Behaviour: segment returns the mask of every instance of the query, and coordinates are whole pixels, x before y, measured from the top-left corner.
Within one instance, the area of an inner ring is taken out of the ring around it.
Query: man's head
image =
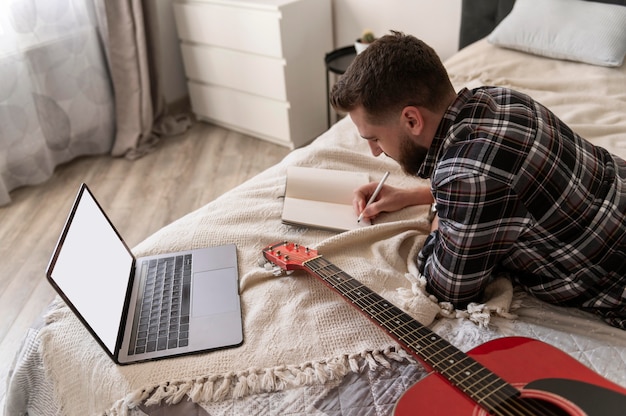
[[[415,174],[424,158],[442,115],[456,95],[443,64],[433,49],[415,37],[398,32],[393,32],[389,35],[383,36],[370,45],[365,51],[357,56],[346,72],[333,87],[330,96],[331,103],[336,110],[349,113],[363,138],[368,139],[373,155],[377,156],[383,152],[400,163],[406,173]]]

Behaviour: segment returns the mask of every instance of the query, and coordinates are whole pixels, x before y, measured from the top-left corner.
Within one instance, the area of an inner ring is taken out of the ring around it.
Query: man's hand
[[[433,200],[430,190],[430,187],[426,185],[408,189],[404,189],[393,187],[389,185],[384,185],[375,201],[365,208],[367,202],[377,186],[378,182],[372,182],[354,190],[353,208],[358,216],[362,212],[365,219],[372,220],[379,214],[383,212],[392,212],[397,211],[412,205],[432,204]]]

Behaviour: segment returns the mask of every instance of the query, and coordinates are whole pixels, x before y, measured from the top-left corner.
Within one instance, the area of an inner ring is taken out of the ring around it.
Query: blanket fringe
[[[252,368],[236,373],[228,373],[218,376],[207,376],[156,385],[132,392],[117,402],[105,415],[118,416],[128,415],[130,410],[142,405],[175,404],[186,398],[196,403],[220,402],[229,399],[237,399],[253,394],[280,391],[289,388],[341,380],[346,375],[351,372],[359,373],[368,368],[372,369],[382,366],[389,369],[391,360],[399,362],[415,362],[410,355],[396,345],[387,347],[383,350],[369,350],[356,354],[346,355],[328,360],[308,362],[297,366],[288,366],[284,365],[266,369]]]
[[[398,303],[403,309],[424,325],[428,325],[437,317],[452,319],[467,319],[482,328],[488,328],[492,316],[497,316],[508,319],[517,319],[517,315],[510,312],[519,308],[521,303],[520,296],[515,296],[510,277],[504,273],[499,274],[486,288],[484,296],[487,299],[485,303],[470,303],[465,310],[458,310],[449,302],[439,302],[437,298],[426,291],[427,282],[425,277],[418,273],[417,276],[408,272],[405,276],[411,283],[411,289],[401,288],[397,289]]]

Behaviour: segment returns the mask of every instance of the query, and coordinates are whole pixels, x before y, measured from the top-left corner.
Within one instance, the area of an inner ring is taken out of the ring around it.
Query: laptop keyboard
[[[143,297],[138,298],[130,341],[129,355],[139,354],[187,346],[189,341],[190,290],[191,282],[191,254],[148,260],[141,265],[142,277],[147,268],[143,285]]]

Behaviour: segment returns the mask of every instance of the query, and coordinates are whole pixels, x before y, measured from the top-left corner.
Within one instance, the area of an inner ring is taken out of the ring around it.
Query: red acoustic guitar
[[[558,349],[537,340],[521,337],[509,337],[493,340],[464,353],[376,293],[323,258],[314,250],[286,242],[269,246],[263,250],[265,258],[285,271],[304,270],[320,279],[328,286],[337,292],[379,326],[426,366],[431,373],[404,393],[394,409],[394,415],[432,414],[437,415],[568,415],[626,415],[626,389],[605,379]]]

